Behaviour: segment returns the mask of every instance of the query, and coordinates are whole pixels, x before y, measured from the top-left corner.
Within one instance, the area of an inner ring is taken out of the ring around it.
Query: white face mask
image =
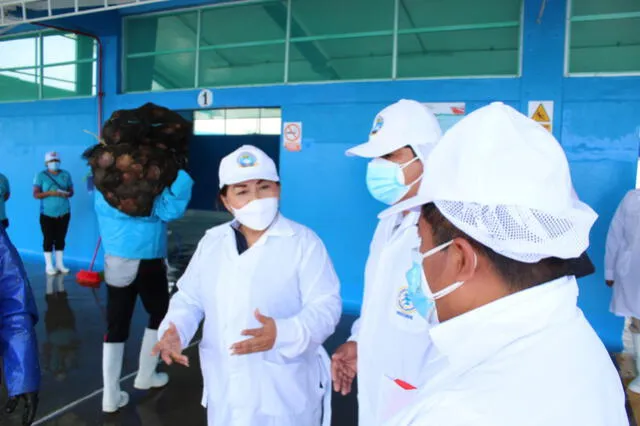
[[[274,221],[278,212],[279,202],[278,198],[266,198],[253,200],[240,209],[231,208],[236,219],[243,225],[253,230],[262,231],[268,228]]]
[[[47,165],[48,170],[54,172],[55,172],[59,171],[60,167],[60,163],[58,162],[49,162]]]

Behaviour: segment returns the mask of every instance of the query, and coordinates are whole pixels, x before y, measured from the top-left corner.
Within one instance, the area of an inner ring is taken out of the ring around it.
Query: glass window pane
[[[521,1],[515,0],[484,0],[480,2],[476,0],[456,0],[436,1],[414,0],[401,0],[399,14],[399,29],[443,27],[444,26],[482,24],[515,21],[521,21]]]
[[[460,31],[451,31],[406,35],[400,35],[398,39],[398,78],[405,78],[489,75],[517,75],[519,63],[519,28],[503,28],[499,29]]]
[[[394,0],[325,0],[321,1],[313,0],[291,0],[292,12],[291,36],[295,38],[324,35],[379,31],[393,31]]]
[[[208,87],[225,86],[234,86],[258,84],[276,84],[284,82],[284,69],[285,45],[283,41],[281,44],[252,47],[244,47],[228,49],[210,50],[201,50],[199,62],[199,85]]]
[[[265,135],[280,135],[281,131],[282,123],[281,118],[277,117],[268,117],[266,118],[264,117],[260,119],[260,134]]]
[[[287,16],[286,1],[276,0],[255,4],[217,7],[202,11],[202,21],[200,46],[218,46],[228,44],[242,43],[271,40],[284,40],[286,36],[286,20]]]
[[[290,59],[289,82],[320,81],[356,80],[365,79],[389,79],[392,75],[392,60],[393,40],[392,36],[355,38],[332,40],[300,42],[292,43],[290,50]]]
[[[126,20],[125,27],[125,50],[126,54],[132,54],[147,53],[178,50],[191,50],[196,48],[197,28],[197,12],[178,13],[169,15],[152,16],[141,18],[131,18]]]
[[[125,86],[125,91],[150,91],[159,86],[152,83],[155,81],[162,87],[166,89],[180,89],[193,88],[195,85],[195,53],[188,53],[152,56],[139,58],[131,58],[127,60],[127,72]]]
[[[84,96],[92,96],[95,92],[95,82],[93,79],[93,63],[75,64],[56,66],[43,67],[43,86],[42,93],[44,99]]]
[[[77,41],[75,36],[60,34],[52,34],[43,36],[43,59],[45,65],[75,61],[77,57]]]
[[[232,108],[226,110],[226,119],[247,118],[260,118],[260,108]]]
[[[259,119],[255,118],[231,118],[233,119],[226,118],[226,135],[238,135],[259,134]]]
[[[38,99],[38,89],[39,73],[37,68],[32,69],[23,69],[16,71],[4,71],[0,70],[0,101],[19,101],[34,100]]]
[[[609,72],[624,73],[640,71],[640,29],[640,18],[628,19],[582,22],[575,22],[571,24],[570,61],[569,70],[573,73],[586,73]]]
[[[194,121],[194,135],[225,135],[225,119],[200,119]]]
[[[578,16],[598,14],[620,13],[631,12],[640,12],[640,2],[637,0],[572,0],[572,16]]]
[[[38,40],[38,36],[32,36],[28,38],[11,38],[0,40],[0,69],[23,67],[34,67],[39,65],[39,59],[37,59],[39,55]]]
[[[261,108],[260,111],[260,117],[265,118],[280,118],[281,116],[281,109],[279,108]]]

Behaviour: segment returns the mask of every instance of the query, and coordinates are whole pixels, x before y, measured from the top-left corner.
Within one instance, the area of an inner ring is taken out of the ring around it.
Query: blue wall
[[[536,22],[540,8],[540,0],[525,0],[522,78],[433,80],[235,88],[215,90],[215,107],[239,107],[282,106],[284,121],[303,121],[303,151],[296,153],[281,150],[280,164],[283,183],[283,210],[286,215],[311,227],[323,238],[332,256],[343,285],[343,295],[347,311],[357,311],[362,293],[363,269],[377,214],[383,208],[367,194],[364,182],[365,161],[344,157],[347,148],[366,139],[374,114],[384,106],[404,97],[429,102],[464,101],[469,111],[495,100],[502,100],[526,112],[528,100],[555,100],[554,132],[566,149],[571,163],[576,191],[601,215],[592,233],[592,246],[589,251],[598,268],[597,274],[581,281],[580,306],[609,349],[619,349],[622,322],[607,311],[611,292],[604,284],[602,263],[606,231],[614,210],[626,191],[634,186],[638,146],[638,119],[634,112],[640,108],[640,78],[564,78],[563,72],[566,4],[562,1],[548,2],[541,23]],[[39,251],[36,202],[30,199],[30,183],[45,150],[56,147],[67,159],[65,164],[78,182],[86,171],[78,159],[83,148],[93,142],[81,129],[95,130],[95,100],[78,100],[0,105],[0,155],[12,161],[2,161],[2,170],[12,181],[15,196],[8,208],[13,221],[12,237],[23,251],[29,253]],[[64,21],[65,26],[97,31],[105,46],[105,105],[107,115],[117,109],[136,107],[148,101],[181,110],[197,109],[197,90],[142,94],[118,94],[120,62],[119,54],[121,21],[118,12]],[[73,220],[68,252],[75,258],[86,261],[90,256],[96,232],[90,200],[78,190],[79,194],[73,201]],[[173,1],[156,7],[176,6],[182,3]],[[132,7],[122,13],[136,12]]]

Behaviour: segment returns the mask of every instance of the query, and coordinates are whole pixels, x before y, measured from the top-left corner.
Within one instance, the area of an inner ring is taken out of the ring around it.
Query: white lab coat
[[[319,426],[324,397],[325,424],[329,425],[331,383],[328,357],[321,344],[333,333],[341,315],[341,302],[338,279],[322,241],[308,228],[280,216],[258,241],[240,256],[237,251],[235,235],[229,223],[210,229],[201,241],[184,275],[178,282],[179,292],[172,298],[168,312],[159,329],[160,337],[173,322],[178,329],[183,347],[192,339],[200,322],[204,317],[203,336],[200,345],[200,358],[204,384],[203,403],[208,409],[208,426]],[[253,314],[257,308],[264,315],[274,318],[277,326],[277,338],[274,348],[266,352],[237,356],[230,356],[231,345],[248,337],[239,335],[243,329],[262,327]]]
[[[640,190],[632,190],[626,194],[615,214],[610,226],[606,243],[605,268],[605,280],[614,280],[613,295],[610,307],[611,312],[619,316],[640,318]]]
[[[577,306],[578,286],[574,277],[563,278],[519,292],[432,327],[430,333],[438,355],[426,369],[437,372],[416,395],[414,403],[389,420],[386,426],[515,426],[627,426],[628,422],[625,406],[625,397],[619,376],[605,348]]]
[[[428,323],[416,311],[407,296],[407,285],[406,274],[413,264],[412,249],[420,247],[420,240],[417,231],[418,212],[411,212],[405,216],[399,214],[381,219],[375,232],[370,248],[370,254],[366,265],[364,294],[361,315],[352,328],[351,340],[358,341],[358,383],[359,425],[372,426],[380,424],[409,401],[414,392],[404,391],[392,381],[397,379],[419,388],[424,380],[422,368],[429,354]],[[391,382],[394,386],[382,386],[386,382]]]

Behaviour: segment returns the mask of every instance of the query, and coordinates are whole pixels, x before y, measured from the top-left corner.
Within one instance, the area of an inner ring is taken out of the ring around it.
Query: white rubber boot
[[[158,342],[158,335],[157,330],[146,329],[144,335],[141,347],[139,362],[139,369],[134,384],[135,389],[147,390],[151,388],[157,388],[165,386],[170,379],[166,373],[159,373],[155,371],[158,364],[158,355],[152,355],[153,346]]]
[[[68,274],[70,271],[69,269],[65,267],[64,262],[64,252],[62,251],[57,251],[55,252],[56,258],[56,266],[57,270],[64,274]]]
[[[635,358],[636,366],[636,370],[640,370],[640,333],[633,333],[634,354]],[[629,384],[628,389],[633,392],[640,394],[640,374]]]
[[[58,272],[53,265],[53,256],[51,252],[45,252],[44,254],[46,270],[46,274],[52,276],[57,274]]]
[[[103,412],[108,413],[112,413],[127,405],[129,401],[129,395],[120,389],[120,382],[124,352],[125,343],[103,343],[103,381],[104,385],[103,394]]]

